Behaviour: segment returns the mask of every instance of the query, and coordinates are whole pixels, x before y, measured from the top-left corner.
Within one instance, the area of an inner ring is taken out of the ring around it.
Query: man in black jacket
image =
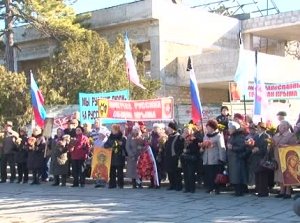
[[[1,150],[2,155],[1,170],[1,179],[0,183],[5,183],[7,178],[7,163],[10,167],[10,171],[11,173],[10,182],[12,183],[14,182],[16,175],[15,163],[14,158],[14,154],[16,150],[17,145],[16,144],[16,140],[18,137],[18,133],[12,130],[12,125],[13,125],[11,121],[7,121],[7,122],[5,126],[4,136],[3,143]]]
[[[179,158],[183,151],[184,147],[184,140],[177,131],[177,124],[174,122],[170,122],[168,125],[168,140],[166,141],[164,155],[165,153],[165,169],[168,174],[168,175],[170,186],[168,190],[174,190],[181,191],[182,189],[182,183],[181,168],[179,160]]]

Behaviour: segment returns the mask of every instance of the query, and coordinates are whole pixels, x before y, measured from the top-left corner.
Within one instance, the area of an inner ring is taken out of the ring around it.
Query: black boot
[[[236,184],[235,187],[235,196],[243,196],[243,188],[242,184]]]
[[[59,184],[59,180],[60,182],[59,177],[59,175],[54,175],[54,184],[53,182],[52,186],[58,186]]]
[[[66,183],[67,175],[62,175],[61,178],[61,186],[66,186]]]
[[[137,184],[136,179],[132,179],[132,188],[135,189],[137,188]]]

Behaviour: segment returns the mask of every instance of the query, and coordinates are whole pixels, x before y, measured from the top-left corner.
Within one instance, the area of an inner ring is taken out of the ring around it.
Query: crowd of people
[[[300,116],[294,127],[285,120],[286,112],[278,112],[279,125],[273,129],[268,123],[259,122],[256,126],[249,118],[237,113],[231,118],[227,106],[221,106],[221,116],[207,121],[204,126],[191,122],[180,129],[176,122],[165,123],[156,123],[150,128],[143,122],[128,122],[124,125],[114,124],[109,128],[102,125],[100,120],[96,118],[93,128],[88,123],[81,126],[76,119],[69,120],[67,129],[58,128],[55,137],[46,140],[40,127],[33,128],[32,136],[28,136],[26,128],[20,127],[17,132],[13,130],[13,122],[7,121],[3,132],[0,136],[1,168],[1,183],[7,182],[7,165],[10,169],[10,184],[15,182],[25,184],[29,182],[29,173],[33,174],[31,184],[39,184],[53,176],[53,186],[66,186],[67,179],[72,176],[72,187],[84,187],[86,178],[90,176],[91,161],[96,148],[112,149],[111,165],[109,173],[107,188],[124,188],[124,177],[130,178],[132,188],[144,188],[144,181],[150,181],[150,188],[159,189],[162,181],[168,180],[169,184],[168,190],[183,191],[187,193],[195,193],[197,183],[203,185],[208,193],[220,194],[225,187],[232,186],[235,196],[242,196],[249,191],[249,186],[255,186],[256,195],[260,197],[269,196],[271,190],[276,183],[281,189],[275,197],[287,199],[291,198],[292,188],[283,183],[285,178],[294,184],[300,183],[299,164],[299,156],[296,152],[287,155],[286,161],[287,169],[282,174],[279,157],[279,148],[299,143],[300,127]],[[95,180],[95,187],[106,187],[106,181],[99,176]],[[151,147],[152,160],[147,150]]]

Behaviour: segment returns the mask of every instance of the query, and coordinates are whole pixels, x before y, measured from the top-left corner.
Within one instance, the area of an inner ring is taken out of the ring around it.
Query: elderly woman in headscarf
[[[273,138],[273,145],[272,149],[274,150],[274,157],[277,163],[280,164],[279,155],[279,150],[283,147],[288,145],[292,145],[296,144],[297,140],[295,134],[289,131],[290,127],[290,126],[289,122],[285,121],[281,121],[278,127],[278,133],[275,134]],[[278,165],[278,168],[275,172],[274,178],[275,182],[279,183],[280,187],[280,193],[275,197],[278,198],[282,198],[287,199],[291,198],[291,187],[289,186],[284,186],[283,183],[283,177],[281,167],[281,165]]]
[[[204,178],[204,183],[207,188],[207,193],[211,193],[214,189],[216,194],[220,193],[219,189],[219,185],[215,183],[215,181],[217,174],[222,173],[224,169],[224,163],[226,162],[226,158],[225,143],[223,135],[218,131],[218,124],[216,120],[209,120],[206,125],[207,132],[205,136],[201,145],[201,151],[203,151],[203,156]]]
[[[141,188],[141,183],[138,176],[137,169],[137,164],[138,158],[144,145],[144,142],[142,138],[142,134],[138,125],[134,125],[131,132],[127,137],[126,145],[127,157],[127,173],[126,171],[127,177],[128,177],[132,179],[132,188],[137,188],[137,187]]]
[[[245,191],[245,186],[247,183],[247,172],[246,161],[243,155],[246,151],[246,145],[245,134],[244,129],[241,129],[241,127],[239,123],[233,121],[229,121],[228,128],[230,136],[228,141],[227,148],[228,148],[227,153],[228,163],[229,179],[231,184],[234,185],[235,192],[235,196],[243,196],[243,195]]]
[[[39,127],[34,127],[32,135],[33,136],[28,139],[28,156],[27,163],[28,169],[32,171],[33,178],[32,185],[36,184],[40,184],[39,179],[40,176],[44,165],[44,156],[46,144],[46,140],[42,134],[42,129]]]

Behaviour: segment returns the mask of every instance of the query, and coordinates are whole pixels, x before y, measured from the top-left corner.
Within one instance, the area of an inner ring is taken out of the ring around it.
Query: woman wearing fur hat
[[[226,161],[225,143],[223,135],[218,131],[218,122],[215,120],[209,120],[206,125],[207,132],[205,136],[201,145],[201,151],[203,151],[203,156],[204,178],[204,184],[207,188],[207,193],[211,193],[214,189],[216,194],[220,193],[219,189],[219,185],[215,183],[216,176],[224,171],[224,164]]]
[[[116,188],[117,184],[119,188],[123,188],[124,186],[124,176],[123,169],[125,165],[126,143],[126,139],[123,135],[121,130],[120,125],[116,124],[112,125],[111,133],[108,139],[104,145],[105,148],[111,148],[112,150],[112,156],[110,172],[109,188]],[[118,179],[116,183],[116,178]]]
[[[23,127],[19,129],[19,137],[20,142],[18,143],[17,150],[15,154],[15,161],[17,164],[18,179],[18,183],[21,183],[23,179],[23,184],[28,183],[28,172],[27,163],[28,153],[27,142],[28,140],[26,128]]]
[[[54,177],[54,181],[53,186],[58,186],[60,183],[60,175],[61,177],[61,186],[66,186],[66,182],[68,170],[68,156],[67,158],[68,147],[67,147],[70,141],[70,136],[68,135],[62,135],[64,134],[63,129],[59,128],[57,130],[57,134],[54,140],[52,140],[51,147],[51,162],[50,166],[51,166],[50,170]]]
[[[246,161],[242,155],[246,152],[245,133],[241,127],[239,123],[233,121],[228,124],[230,137],[228,141],[227,147],[228,149],[227,153],[228,161],[228,165],[230,184],[234,185],[235,191],[235,196],[243,196],[244,193],[246,189],[245,186],[247,183],[247,172]]]
[[[46,143],[46,141],[42,134],[42,129],[36,126],[33,130],[32,138],[31,136],[28,140],[28,159],[27,161],[28,169],[32,171],[33,180],[31,184],[33,185],[36,184],[40,184],[39,177],[41,174],[42,169],[44,165],[44,155]]]

